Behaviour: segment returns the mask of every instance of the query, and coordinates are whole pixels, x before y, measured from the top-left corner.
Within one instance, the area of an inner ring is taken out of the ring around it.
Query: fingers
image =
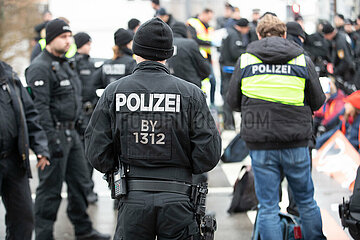
[[[41,158],[38,162],[36,166],[36,167],[42,169],[40,170],[44,170],[45,167],[50,165],[50,162],[45,158]]]

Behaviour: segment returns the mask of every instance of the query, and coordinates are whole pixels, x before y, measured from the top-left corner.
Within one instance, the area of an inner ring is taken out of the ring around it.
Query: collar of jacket
[[[167,72],[165,73],[170,74],[170,72],[167,67],[163,64],[155,61],[145,61],[140,63],[135,67],[135,68],[133,72],[140,71],[148,70],[153,71]]]
[[[78,59],[88,59],[91,57],[87,54],[81,54],[77,52],[75,55],[75,58]]]
[[[7,79],[11,78],[12,76],[12,67],[4,62],[2,61],[0,61],[0,85],[2,85],[6,83],[7,83]]]
[[[43,50],[44,54],[45,54],[55,61],[57,61],[61,63],[64,62],[68,61],[67,60],[65,57],[65,55],[64,55],[61,57],[54,56],[54,55],[47,51],[47,49],[45,49]]]
[[[123,48],[122,50],[124,54],[128,55],[132,57],[133,55],[133,51],[131,49],[127,48]]]

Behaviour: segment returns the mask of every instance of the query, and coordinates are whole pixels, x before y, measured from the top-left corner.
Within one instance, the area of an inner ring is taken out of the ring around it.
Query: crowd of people
[[[206,182],[206,172],[214,168],[220,159],[221,137],[209,109],[215,108],[216,81],[213,66],[213,51],[218,51],[221,76],[220,91],[224,101],[222,108],[225,130],[235,130],[233,111],[242,111],[241,136],[249,147],[255,179],[255,188],[259,204],[258,224],[262,239],[282,239],[278,216],[279,188],[281,180],[284,176],[288,179],[296,214],[301,216],[304,239],[324,239],[319,208],[314,199],[314,189],[311,177],[311,148],[319,148],[339,129],[359,152],[360,96],[360,60],[360,15],[356,21],[352,21],[339,14],[335,18],[335,26],[326,21],[319,21],[316,33],[309,35],[305,32],[303,18],[298,14],[292,22],[284,23],[273,13],[253,9],[252,20],[241,17],[239,8],[226,3],[224,16],[216,19],[216,29],[224,28],[226,32],[220,44],[213,39],[213,10],[207,8],[185,22],[178,21],[156,0],[150,2],[155,12],[154,18],[142,24],[137,18],[129,19],[127,29],[119,28],[114,34],[113,56],[97,68],[90,55],[92,37],[84,31],[73,35],[67,18],[52,19],[51,12],[44,12],[44,22],[34,27],[37,33],[29,67],[24,71],[28,88],[23,88],[15,72],[3,61],[0,65],[0,112],[6,119],[0,118],[0,193],[6,209],[6,231],[8,239],[31,239],[34,227],[36,239],[53,239],[53,229],[60,203],[63,182],[67,182],[68,198],[67,213],[74,227],[76,239],[110,239],[109,235],[96,232],[86,211],[87,207],[98,200],[92,179],[93,167],[106,174],[118,167],[118,157],[125,166],[129,180],[129,193],[115,201],[114,208],[119,210],[115,239],[142,239],[146,236],[162,239],[183,239],[199,234],[188,195],[191,183]],[[27,178],[31,175],[29,159],[29,147],[38,158],[39,178],[34,208]],[[204,81],[210,81],[210,92],[203,92]],[[148,188],[148,181],[158,187]],[[209,98],[210,106],[207,106],[205,96]],[[99,89],[106,89],[99,95]]]

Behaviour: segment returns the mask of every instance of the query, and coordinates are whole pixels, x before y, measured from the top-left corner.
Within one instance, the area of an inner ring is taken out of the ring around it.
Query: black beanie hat
[[[295,22],[288,22],[286,25],[287,29],[287,33],[298,37],[299,36],[303,38],[304,40],[306,37],[304,31],[299,23]]]
[[[187,28],[185,24],[181,22],[178,22],[174,23],[171,27],[171,28],[174,34],[178,34],[185,38],[187,38]]]
[[[129,43],[132,39],[133,41],[133,34],[132,34],[127,30],[124,29],[124,28],[120,28],[114,33],[114,37],[115,45],[116,45],[120,47],[125,45]]]
[[[144,58],[148,60],[161,61],[170,58],[173,54],[173,36],[171,28],[159,18],[154,18],[149,20],[140,26],[138,30],[135,34],[132,48],[134,53],[135,54]]]
[[[323,26],[322,32],[325,34],[328,34],[333,32],[334,31],[334,27],[329,23],[325,23]]]
[[[249,23],[249,22],[246,18],[242,18],[236,21],[236,25],[240,26],[241,27],[247,27]]]
[[[128,27],[130,30],[134,30],[140,23],[141,22],[137,19],[133,18],[131,19],[130,19],[128,23]]]
[[[80,32],[78,33],[73,36],[75,41],[76,47],[79,49],[80,48],[84,45],[90,41],[92,41],[91,37],[88,34],[84,32]]]
[[[57,18],[47,23],[46,28],[46,44],[48,44],[55,38],[63,33],[67,32],[71,32],[70,26],[64,21],[60,19]]]

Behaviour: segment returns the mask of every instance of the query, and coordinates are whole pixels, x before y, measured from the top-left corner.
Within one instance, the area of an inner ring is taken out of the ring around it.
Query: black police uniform
[[[174,32],[174,55],[166,62],[169,68],[171,73],[172,74],[180,78],[192,83],[201,88],[201,81],[209,76],[211,72],[210,66],[207,60],[200,53],[198,44],[192,39],[188,39],[181,35]]]
[[[31,175],[29,160],[29,146],[37,154],[49,158],[49,154],[46,135],[39,123],[39,116],[29,95],[23,87],[19,79],[10,66],[0,60],[0,162],[0,194],[6,210],[6,239],[31,239],[34,224],[33,207],[28,179]]]
[[[239,58],[241,54],[245,52],[248,44],[254,40],[255,40],[249,32],[246,39],[244,37],[240,32],[236,30],[234,26],[227,29],[227,37],[223,39],[222,44],[220,50],[220,59],[219,59],[221,70],[221,88],[220,92],[224,100],[225,98],[232,73],[224,71],[223,67],[234,67],[238,58]],[[231,108],[229,106],[225,100],[224,102],[223,108],[224,114],[224,124],[225,128],[234,128],[234,120]]]
[[[82,145],[79,135],[75,129],[75,124],[81,113],[82,106],[81,97],[81,83],[76,73],[73,68],[65,58],[56,57],[50,53],[45,49],[32,63],[26,70],[26,79],[28,84],[32,89],[35,104],[40,113],[40,122],[46,131],[49,142],[49,146],[51,157],[51,165],[46,167],[43,171],[39,171],[39,185],[36,191],[35,210],[35,218],[36,222],[35,227],[36,239],[53,239],[53,227],[61,200],[61,192],[63,181],[66,180],[68,191],[68,203],[67,212],[69,217],[75,228],[75,235],[77,236],[86,234],[92,231],[92,224],[86,211],[87,207],[86,194],[86,190],[89,189],[88,182],[89,177]]]
[[[82,119],[79,123],[77,129],[81,139],[83,142],[83,136],[86,128],[88,124],[97,100],[96,90],[93,86],[91,82],[92,76],[96,69],[93,62],[90,60],[90,56],[86,54],[82,54],[76,53],[75,57],[76,65],[76,70],[81,81],[82,85]],[[91,177],[93,173],[93,168],[90,163],[86,161],[88,166],[90,179],[90,188],[92,192],[94,188],[94,183]]]
[[[346,37],[343,32],[338,32],[334,38],[332,42],[332,62],[334,66],[334,74],[342,77],[343,81],[349,84],[353,84],[354,82],[355,66],[354,62],[353,53],[350,44],[346,41]],[[341,87],[343,86],[337,86],[343,89],[349,95],[353,90],[346,88]]]
[[[114,60],[107,60],[102,66],[102,67],[95,71],[92,81],[94,89],[100,89],[104,88],[111,83],[127,75],[131,74],[136,65],[136,61],[132,58],[133,52],[129,49],[125,48],[121,50],[125,53],[121,56]]]
[[[221,150],[221,139],[207,105],[203,92],[196,86],[169,74],[169,70],[162,64],[154,61],[146,61],[138,64],[133,74],[113,83],[108,86],[98,102],[85,134],[86,155],[94,167],[103,173],[107,173],[113,170],[118,158],[126,165],[129,191],[127,195],[120,199],[118,222],[114,239],[156,239],[185,239],[198,234],[198,228],[194,215],[192,203],[186,193],[157,192],[153,180],[163,180],[171,183],[175,182],[181,184],[192,182],[192,173],[199,174],[211,170],[218,162]],[[131,186],[133,180],[147,180],[155,189],[147,191],[133,191]]]

